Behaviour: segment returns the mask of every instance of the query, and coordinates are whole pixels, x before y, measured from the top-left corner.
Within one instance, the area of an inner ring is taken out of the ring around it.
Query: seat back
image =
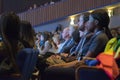
[[[31,76],[33,71],[36,64],[37,58],[39,52],[36,50],[30,48],[26,48],[22,50],[18,53],[16,58],[18,66],[20,70],[21,74],[21,79],[18,80],[29,80]]]
[[[79,67],[76,71],[76,80],[110,80],[110,79],[107,74],[106,74],[104,70],[96,68],[88,67]]]

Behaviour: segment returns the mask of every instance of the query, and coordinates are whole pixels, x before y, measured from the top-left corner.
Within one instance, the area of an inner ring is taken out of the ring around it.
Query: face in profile
[[[96,26],[94,21],[96,20],[94,19],[90,14],[89,19],[86,25],[85,25],[87,30],[90,31],[94,31],[94,30]]]
[[[80,30],[84,30],[84,15],[81,15],[79,18],[78,26]]]
[[[62,35],[63,39],[64,39],[69,36],[69,28],[65,28],[62,33]]]

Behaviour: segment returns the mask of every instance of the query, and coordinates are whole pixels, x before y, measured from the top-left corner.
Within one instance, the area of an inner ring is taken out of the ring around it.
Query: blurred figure
[[[69,26],[69,33],[68,31],[69,35],[69,39],[70,38],[68,43],[62,48],[61,53],[60,51],[61,56],[67,57],[70,53],[71,48],[76,44],[74,38],[73,40],[74,36],[73,38],[73,32],[77,31],[78,30],[78,26]]]
[[[50,5],[52,5],[56,3],[51,0],[50,3]]]
[[[37,4],[33,4],[33,7],[34,9],[37,8]]]
[[[85,12],[87,13],[82,13],[79,18],[78,22],[78,26],[80,34],[80,37],[84,36],[85,33],[86,35],[86,26],[85,28],[86,23],[89,19],[89,14],[91,13]]]
[[[69,42],[70,37],[69,34],[69,28],[66,28],[63,30],[62,37],[65,41],[63,42],[65,43],[60,44],[60,47],[58,49],[58,53],[61,53],[61,51],[63,47],[64,46],[66,46],[64,44],[68,42]]]
[[[79,31],[80,39],[79,43],[76,48],[71,54],[72,56],[73,54],[77,55],[78,53],[86,43],[87,42],[89,41],[92,35],[90,34],[94,31],[92,30],[89,31],[86,26],[88,19],[89,21],[89,15],[91,14],[87,13],[84,13],[80,15],[78,25]]]
[[[0,47],[0,67],[1,65],[0,70],[0,78],[2,75],[2,77],[6,75],[10,75],[14,73],[20,73],[19,69],[16,62],[15,57],[17,53],[21,48],[18,46],[19,38],[20,22],[19,17],[14,13],[10,13],[6,14],[3,14],[1,17],[0,22],[0,26],[2,41],[2,45]]]
[[[58,46],[56,47],[59,47],[60,41],[60,37],[59,39],[60,35],[58,34],[54,34],[53,39],[54,43]]]
[[[62,36],[63,28],[64,27],[60,24],[58,24],[56,28],[54,33],[57,34],[61,35],[59,36],[60,42],[61,44],[64,40]]]
[[[29,9],[30,10],[34,9],[30,6]]]
[[[56,33],[60,34],[63,30],[63,28],[61,24],[58,24],[55,30],[55,34]]]
[[[44,6],[48,6],[49,4],[47,1],[44,5]]]
[[[47,51],[48,53],[52,47],[50,36],[48,32],[44,32],[42,33],[41,34],[40,39],[43,43],[44,42],[42,46],[38,46],[39,53],[42,55],[45,55]]]
[[[117,30],[118,35],[120,36],[120,27],[118,27]]]
[[[30,23],[26,21],[22,21],[20,27],[20,39],[23,44],[25,48],[33,48],[35,46],[34,35],[35,33]]]
[[[112,27],[111,32],[111,33],[113,37],[117,37],[118,36],[117,29],[114,28],[114,30]]]
[[[44,45],[44,41],[41,41],[41,37],[40,39],[41,35],[41,32],[37,32],[39,33],[36,33],[36,39],[35,43],[36,47]]]

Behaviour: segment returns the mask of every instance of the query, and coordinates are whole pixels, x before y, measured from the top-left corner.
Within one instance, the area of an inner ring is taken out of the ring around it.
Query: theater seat
[[[32,73],[36,64],[37,59],[39,52],[36,50],[30,48],[26,48],[22,50],[18,53],[18,54],[16,59],[19,67],[22,74],[20,80],[29,80],[32,75]]]
[[[39,52],[36,50],[30,48],[26,48],[24,49],[23,49],[19,52],[18,53],[16,57],[16,60],[18,67],[20,70],[21,75],[17,74],[6,75],[2,77],[0,77],[0,80],[30,80],[30,78],[34,69],[34,67],[35,67],[38,55]]]
[[[75,75],[76,79],[77,80],[110,80],[110,79],[106,73],[104,72],[105,71],[99,68],[93,67],[82,66],[78,68],[77,67]]]

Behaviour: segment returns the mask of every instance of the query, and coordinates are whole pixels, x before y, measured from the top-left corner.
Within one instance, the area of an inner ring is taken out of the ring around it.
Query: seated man
[[[58,53],[62,54],[63,53],[69,53],[71,48],[75,45],[75,41],[73,40],[72,33],[77,30],[77,26],[72,26],[65,28],[63,31],[62,36],[65,41],[58,47]],[[68,40],[69,40],[69,41],[68,42]]]

